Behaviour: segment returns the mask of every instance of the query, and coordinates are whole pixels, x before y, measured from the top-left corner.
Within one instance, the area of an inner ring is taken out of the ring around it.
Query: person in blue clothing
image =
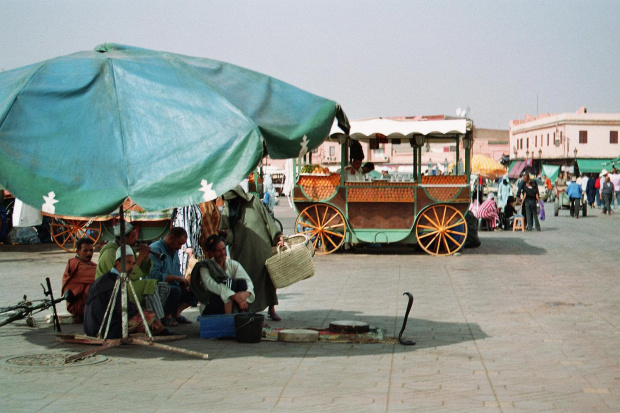
[[[570,202],[570,213],[571,217],[579,218],[580,204],[582,197],[582,189],[581,185],[577,184],[576,180],[576,176],[573,176],[570,183],[566,189],[566,194],[569,198]]]
[[[189,324],[192,322],[180,314],[183,310],[189,307],[193,307],[197,305],[197,300],[189,290],[189,280],[182,276],[180,262],[178,255],[178,251],[187,242],[187,233],[185,229],[181,227],[173,227],[164,238],[150,245],[151,253],[152,269],[147,278],[152,279],[156,279],[160,282],[167,282],[170,286],[170,294],[165,304],[164,309],[166,315],[162,322],[167,327],[182,324]]]

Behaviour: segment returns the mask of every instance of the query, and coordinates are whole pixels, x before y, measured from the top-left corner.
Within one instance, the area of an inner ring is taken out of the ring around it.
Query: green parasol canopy
[[[114,44],[103,44],[90,51],[81,52],[0,73],[0,183],[27,204],[57,215],[94,216],[112,212],[128,197],[148,211],[199,203],[212,199],[233,187],[249,174],[267,152],[275,160],[298,157],[315,148],[326,138],[336,117],[346,126],[346,118],[337,104],[265,75],[223,62]]]

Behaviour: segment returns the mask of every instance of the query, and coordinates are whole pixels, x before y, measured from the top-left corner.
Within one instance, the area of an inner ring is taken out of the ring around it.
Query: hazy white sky
[[[443,0],[363,1],[316,0],[308,1],[192,1],[115,1],[55,1],[1,0],[0,5],[0,70],[8,70],[58,56],[91,49],[101,43],[112,42],[226,61],[268,74],[311,92],[339,102],[351,119],[385,116],[406,116],[420,114],[454,114],[457,107],[470,107],[470,116],[479,127],[508,129],[509,119],[523,118],[526,113],[536,114],[538,97],[538,112],[573,112],[583,105],[591,112],[620,112],[620,1],[541,1],[447,1]]]

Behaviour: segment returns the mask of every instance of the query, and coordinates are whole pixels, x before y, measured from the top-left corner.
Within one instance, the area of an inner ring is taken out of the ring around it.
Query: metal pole
[[[123,340],[127,340],[129,336],[128,329],[128,315],[127,294],[126,281],[127,277],[126,268],[126,246],[125,227],[126,229],[123,206],[121,205],[119,208],[120,223],[121,239],[121,269],[120,280],[121,302],[122,324],[122,336]]]

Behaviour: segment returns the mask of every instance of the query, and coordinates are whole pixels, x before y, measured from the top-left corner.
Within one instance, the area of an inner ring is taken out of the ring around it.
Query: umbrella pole
[[[122,203],[119,209],[120,224],[121,244],[121,270],[120,281],[121,297],[122,319],[122,339],[125,343],[129,336],[128,331],[128,315],[127,296],[126,281],[127,277],[126,268],[126,241],[125,232],[126,228],[124,216],[124,209]]]
[[[64,335],[58,337],[61,341],[85,343],[86,344],[100,344],[101,346],[95,349],[85,351],[75,355],[65,358],[65,364],[88,357],[106,349],[116,347],[122,344],[136,344],[149,347],[153,347],[169,351],[192,356],[207,360],[208,354],[160,344],[155,342],[157,339],[153,337],[132,284],[130,288],[136,301],[143,324],[147,333],[148,339],[130,338],[128,331],[128,316],[127,293],[126,253],[125,224],[123,206],[119,206],[121,238],[121,276],[117,278],[111,299],[106,312],[108,318],[106,331],[103,339],[90,337],[82,338]],[[122,312],[122,338],[109,340],[106,338],[113,314],[113,310],[116,300],[116,294],[118,291],[120,285]],[[175,339],[182,339],[188,337],[185,335],[160,337],[167,341]],[[105,315],[100,329],[99,336],[105,320]]]

